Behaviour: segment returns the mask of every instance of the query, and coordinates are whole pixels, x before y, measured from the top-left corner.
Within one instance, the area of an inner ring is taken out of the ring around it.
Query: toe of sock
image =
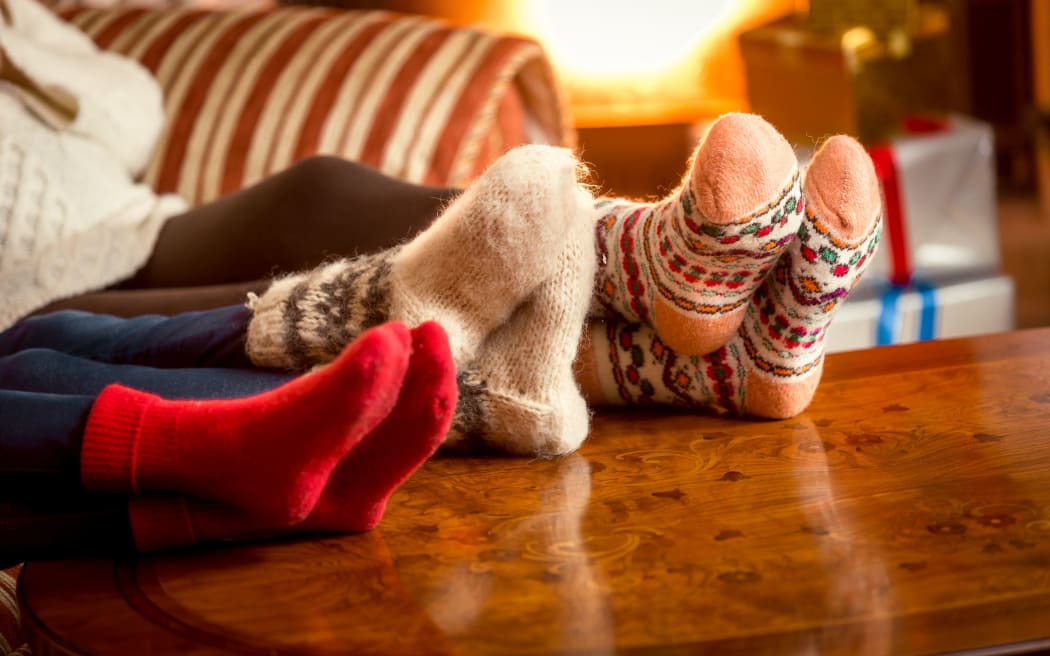
[[[577,181],[583,170],[580,163],[570,149],[534,144],[517,147],[499,158],[484,175],[496,195],[502,195],[504,188],[522,196],[522,200],[531,201],[538,207],[552,206],[563,209],[573,203]]]
[[[491,394],[486,401],[488,421],[485,439],[488,446],[512,455],[545,458],[549,458],[568,454],[579,448],[589,432],[589,414],[582,396],[577,393],[560,395],[556,403],[534,403],[518,398],[509,398]]]
[[[762,117],[753,114],[735,113],[722,116],[712,125],[698,149],[693,163],[691,183],[697,196],[698,207],[706,219],[717,224],[734,222],[766,205],[788,184],[797,168],[797,160],[790,145],[778,131]]]
[[[582,220],[592,226],[593,199],[585,187],[579,185],[579,180],[587,175],[584,167],[569,149],[540,145],[528,145],[516,148],[505,155],[502,175],[509,187],[529,200],[522,205],[529,205],[541,219],[540,225],[546,225],[553,220],[559,230],[568,230]],[[548,250],[560,250],[560,240],[556,238],[556,231],[548,227],[549,236],[536,234],[534,230],[527,233],[534,249],[544,248],[544,240],[551,240]]]
[[[386,416],[392,408],[407,372],[411,348],[411,335],[409,330],[402,322],[390,321],[370,329],[351,342],[330,366],[318,371],[316,375],[332,380],[330,384],[339,388],[343,398],[359,412],[373,414],[379,419]]]
[[[751,370],[746,383],[746,402],[745,413],[753,417],[769,419],[786,419],[796,416],[804,411],[812,400],[821,379],[822,363],[817,368],[802,376],[782,381],[771,380],[765,376]]]
[[[865,235],[877,217],[881,206],[881,200],[878,182],[871,159],[863,147],[853,138],[843,135],[837,135],[828,139],[815,155],[807,170],[803,189],[806,200],[814,213],[828,223],[843,238],[853,240]]]

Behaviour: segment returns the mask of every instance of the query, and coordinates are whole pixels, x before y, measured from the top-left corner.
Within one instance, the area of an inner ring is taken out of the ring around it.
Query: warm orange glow
[[[484,2],[463,2],[459,0],[404,0],[405,9],[447,17],[456,22],[480,24],[488,28],[525,34],[543,43],[567,92],[577,127],[696,122],[727,111],[747,110],[743,63],[736,38],[740,32],[805,7],[805,0],[547,0],[488,0]]]
[[[650,0],[643,2],[632,0],[610,1],[598,4],[590,0],[540,0],[525,4],[533,15],[523,17],[527,22],[530,18],[536,33],[540,35],[560,69],[571,75],[586,75],[607,78],[629,75],[661,73],[679,64],[696,50],[705,36],[725,21],[732,4],[732,0]]]
[[[651,123],[692,122],[729,111],[746,109],[743,69],[736,40],[740,31],[795,9],[795,0],[608,0],[602,4],[587,0],[535,0],[512,3],[515,28],[539,39],[546,47],[562,81],[568,90],[577,126],[625,125]]]

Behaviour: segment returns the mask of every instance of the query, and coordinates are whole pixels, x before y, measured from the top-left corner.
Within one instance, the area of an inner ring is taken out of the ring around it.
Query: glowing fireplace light
[[[532,21],[560,69],[570,76],[584,75],[604,78],[663,73],[696,52],[704,38],[727,18],[732,4],[731,0],[624,0],[596,3],[591,0],[540,0],[533,3],[526,3],[534,13]]]
[[[746,109],[746,91],[737,41],[739,32],[796,10],[799,0],[501,0],[466,3],[452,0],[413,0],[440,9],[459,20],[528,35],[542,42],[568,92],[575,121],[579,127],[692,122],[728,111]]]
[[[605,0],[518,0],[512,4],[516,27],[542,41],[569,92],[577,126],[594,126],[692,122],[727,111],[745,109],[742,63],[737,50],[736,35],[742,27],[791,11],[795,0]]]

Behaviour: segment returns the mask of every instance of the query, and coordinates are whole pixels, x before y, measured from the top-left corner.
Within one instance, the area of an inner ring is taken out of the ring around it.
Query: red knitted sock
[[[312,531],[353,532],[371,529],[378,523],[393,492],[435,452],[447,435],[457,401],[458,390],[455,369],[447,337],[438,323],[426,322],[412,332],[413,353],[398,403],[388,417],[344,458],[331,477],[324,493],[313,512],[299,528]]]
[[[397,404],[384,421],[345,456],[328,480],[328,485],[313,511],[303,523],[293,527],[297,531],[353,532],[371,529],[379,522],[390,496],[438,447],[446,436],[457,400],[457,386],[454,366],[446,335],[438,324],[429,321],[412,331],[412,355]],[[145,495],[130,499],[129,514],[136,544],[140,551],[146,552],[223,539],[240,539],[277,534],[282,527],[231,506],[204,502],[175,495]]]
[[[130,493],[163,490],[233,507],[276,526],[297,523],[309,515],[323,491],[334,468],[353,446],[387,416],[397,399],[408,364],[410,334],[402,324],[388,323],[364,333],[327,367],[305,375],[269,392],[242,399],[198,401],[171,401],[116,385],[108,386],[97,398],[87,422],[81,456],[82,480],[88,491]]]

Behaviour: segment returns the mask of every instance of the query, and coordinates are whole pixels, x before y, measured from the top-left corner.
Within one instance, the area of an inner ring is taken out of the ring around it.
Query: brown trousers
[[[253,186],[192,209],[168,221],[162,229],[149,260],[133,277],[111,288],[57,301],[35,312],[39,314],[62,309],[78,309],[123,316],[157,313],[170,314],[242,303],[248,291],[262,292],[274,276],[314,267],[326,259],[374,252],[407,240],[426,227],[455,196],[456,190],[416,185],[390,178],[366,166],[334,157],[316,156],[305,160]]]

